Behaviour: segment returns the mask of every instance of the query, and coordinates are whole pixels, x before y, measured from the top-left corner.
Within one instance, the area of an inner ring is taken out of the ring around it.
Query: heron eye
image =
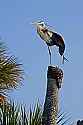
[[[41,26],[44,26],[44,24],[41,24]]]

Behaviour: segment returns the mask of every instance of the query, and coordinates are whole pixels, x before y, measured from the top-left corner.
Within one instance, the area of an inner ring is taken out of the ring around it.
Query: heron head
[[[39,27],[45,28],[46,26],[44,21],[39,21],[37,22],[33,22],[32,24]]]

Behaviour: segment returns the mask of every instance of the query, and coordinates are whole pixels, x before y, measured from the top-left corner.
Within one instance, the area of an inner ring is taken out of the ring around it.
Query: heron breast
[[[37,32],[42,39],[47,43],[51,42],[50,41],[50,35],[52,34],[48,33],[48,30],[46,29],[37,29]]]

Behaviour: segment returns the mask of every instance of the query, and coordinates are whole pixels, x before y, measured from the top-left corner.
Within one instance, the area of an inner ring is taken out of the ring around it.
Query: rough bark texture
[[[58,108],[58,96],[59,88],[61,88],[62,78],[63,78],[63,74],[62,70],[57,67],[48,66],[50,67],[48,67],[47,78],[47,89],[45,101],[43,114],[42,121],[42,125],[56,125],[57,118]]]

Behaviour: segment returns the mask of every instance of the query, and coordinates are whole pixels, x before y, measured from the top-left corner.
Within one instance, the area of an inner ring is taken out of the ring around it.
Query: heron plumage
[[[56,32],[51,31],[45,24],[45,23],[41,21],[37,23],[36,24],[37,28],[37,32],[38,34],[41,38],[42,39],[45,41],[48,46],[48,48],[50,56],[51,56],[51,52],[50,51],[49,46],[54,46],[55,44],[58,48],[59,46],[59,53],[62,57],[63,55],[63,60],[67,60],[68,61],[64,56],[65,46],[64,39],[61,35]]]
[[[43,28],[40,26],[37,27],[37,32],[42,39],[47,43],[51,42],[50,41],[50,37],[51,39],[52,34],[53,33],[49,32],[47,28]]]

